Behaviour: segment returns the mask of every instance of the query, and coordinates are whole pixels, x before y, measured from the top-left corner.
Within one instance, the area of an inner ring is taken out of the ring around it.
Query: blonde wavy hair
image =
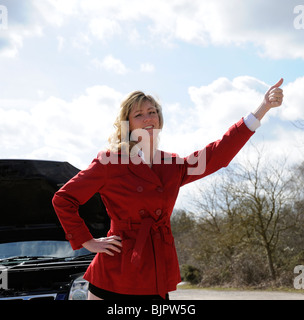
[[[129,120],[129,116],[131,111],[134,107],[139,109],[145,101],[149,101],[156,109],[158,114],[159,120],[159,128],[162,129],[164,120],[163,119],[162,109],[160,104],[150,95],[147,95],[141,91],[134,91],[127,96],[125,100],[121,103],[119,112],[114,123],[115,130],[108,139],[109,143],[109,149],[116,152],[121,151],[128,153],[130,152],[133,146],[138,143],[134,141],[130,141],[130,136],[127,136],[126,130],[126,126],[122,125],[124,123]],[[127,138],[127,141],[124,140]]]

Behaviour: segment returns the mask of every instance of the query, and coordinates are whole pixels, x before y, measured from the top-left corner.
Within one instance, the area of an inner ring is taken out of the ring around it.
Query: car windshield
[[[7,259],[13,257],[30,257],[53,258],[72,258],[90,254],[90,252],[84,248],[74,251],[70,246],[69,242],[65,241],[19,241],[21,242],[0,243],[0,260]]]

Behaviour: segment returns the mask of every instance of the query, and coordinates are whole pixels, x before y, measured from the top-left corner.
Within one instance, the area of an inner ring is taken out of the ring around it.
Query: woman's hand
[[[122,247],[121,238],[118,236],[113,236],[95,239],[92,239],[82,244],[83,247],[92,252],[97,253],[105,253],[111,256],[115,256],[114,255],[113,251],[120,253],[122,251],[118,248],[120,247],[121,248]]]
[[[281,78],[276,84],[269,89],[265,95],[263,103],[265,104],[265,107],[270,109],[271,108],[277,107],[281,105],[283,100],[283,90],[280,88],[279,88],[282,84],[283,83],[283,79]]]
[[[283,84],[283,79],[281,78],[278,82],[267,91],[265,95],[262,103],[259,107],[253,114],[257,119],[261,120],[268,111],[272,108],[278,107],[282,105],[283,99],[283,90],[279,87]]]

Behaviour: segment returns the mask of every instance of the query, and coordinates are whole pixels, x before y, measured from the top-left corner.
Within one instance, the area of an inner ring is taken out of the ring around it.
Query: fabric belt
[[[140,223],[135,223],[128,220],[111,220],[111,231],[114,233],[118,231],[137,230],[138,232],[132,254],[131,259],[131,263],[137,267],[139,266],[142,255],[143,250],[147,240],[150,235],[151,237],[154,249],[154,253],[156,268],[156,281],[158,294],[165,299],[167,292],[165,285],[165,281],[164,276],[166,272],[165,259],[163,249],[162,241],[164,238],[163,228],[168,226],[168,219],[166,214],[165,216],[157,221],[150,216],[143,218]],[[155,232],[151,233],[152,228]]]

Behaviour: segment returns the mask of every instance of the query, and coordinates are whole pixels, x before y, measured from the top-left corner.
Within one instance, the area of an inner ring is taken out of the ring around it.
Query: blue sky
[[[267,88],[283,77],[285,97],[283,106],[268,115],[252,140],[255,145],[265,144],[274,159],[286,157],[293,163],[303,162],[304,148],[303,131],[294,127],[293,122],[304,119],[304,3],[295,14],[299,1],[273,0],[224,0],[202,1],[170,0],[166,1],[122,0],[101,1],[93,0],[0,0],[0,6],[6,6],[8,13],[8,25],[0,29],[0,89],[0,146],[1,158],[31,158],[67,161],[80,168],[85,168],[95,156],[99,150],[105,148],[120,102],[127,93],[136,90],[142,90],[159,98],[164,110],[165,122],[161,145],[163,149],[185,155],[220,137],[228,127],[258,106]],[[294,24],[296,17],[299,24]]]

